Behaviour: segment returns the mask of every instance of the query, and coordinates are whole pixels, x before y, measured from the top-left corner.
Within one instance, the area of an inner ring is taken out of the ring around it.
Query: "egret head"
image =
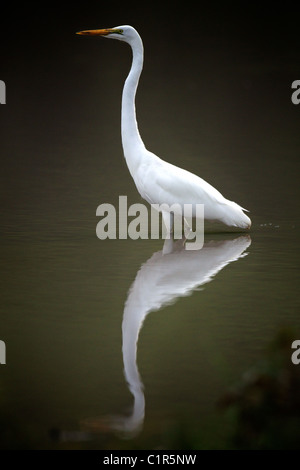
[[[80,35],[97,36],[102,36],[108,38],[117,39],[126,42],[130,44],[138,35],[137,31],[133,27],[126,25],[122,26],[118,26],[113,28],[100,29],[90,30],[86,30],[76,33]]]

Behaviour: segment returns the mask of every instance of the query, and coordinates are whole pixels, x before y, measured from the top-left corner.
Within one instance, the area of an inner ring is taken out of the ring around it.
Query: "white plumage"
[[[77,34],[96,36],[103,36],[127,42],[131,46],[133,58],[129,74],[125,82],[122,97],[121,131],[124,154],[129,169],[140,195],[151,204],[166,204],[170,206],[174,204],[179,204],[183,210],[184,204],[193,204],[193,214],[195,214],[195,204],[204,204],[204,210],[205,220],[222,223],[230,227],[236,227],[242,229],[248,229],[251,225],[251,220],[244,212],[243,208],[236,203],[227,199],[215,188],[198,176],[165,161],[146,149],[138,130],[135,108],[135,97],[140,75],[143,67],[143,43],[138,33],[133,27],[125,25],[107,29],[82,31]]]

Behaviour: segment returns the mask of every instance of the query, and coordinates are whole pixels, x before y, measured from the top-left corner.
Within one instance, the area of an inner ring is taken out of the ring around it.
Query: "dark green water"
[[[127,195],[130,203],[141,202],[122,156],[119,123],[121,90],[130,62],[129,47],[112,41],[94,42],[73,36],[75,30],[110,25],[78,24],[78,17],[65,31],[36,42],[31,34],[24,43],[12,43],[2,70],[7,89],[7,104],[1,107],[1,198],[2,202],[1,269],[1,320],[0,339],[6,342],[7,364],[0,366],[0,415],[3,447],[52,448],[152,448],[171,447],[228,448],[233,422],[216,408],[216,403],[241,376],[262,358],[265,349],[281,328],[290,328],[295,339],[299,339],[299,136],[300,108],[291,103],[291,82],[300,78],[295,49],[273,43],[253,44],[246,34],[241,41],[224,33],[196,35],[170,43],[158,28],[155,42],[148,27],[144,28],[146,60],[137,100],[139,127],[147,147],[166,160],[199,174],[229,198],[249,209],[253,224],[248,238],[237,234],[207,234],[204,248],[197,253],[180,251],[162,257],[163,240],[99,240],[96,236],[96,207],[103,202],[117,204],[119,195]],[[127,382],[124,376],[122,346],[123,339]]]

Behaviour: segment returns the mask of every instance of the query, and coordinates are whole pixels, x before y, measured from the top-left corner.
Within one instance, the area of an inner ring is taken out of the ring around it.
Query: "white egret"
[[[135,107],[135,98],[138,84],[143,65],[143,43],[137,31],[131,26],[126,25],[113,28],[81,31],[77,33],[81,35],[98,36],[120,40],[130,44],[132,51],[132,65],[124,85],[122,97],[121,128],[122,142],[124,154],[131,175],[141,196],[151,204],[164,204],[170,207],[175,203],[181,207],[183,215],[184,204],[193,204],[193,217],[196,213],[196,204],[204,204],[204,214],[205,220],[222,223],[230,227],[236,227],[242,229],[248,229],[251,225],[251,220],[244,212],[243,208],[236,203],[227,199],[215,188],[198,176],[165,161],[146,149],[138,130]],[[165,222],[169,215],[162,211]]]

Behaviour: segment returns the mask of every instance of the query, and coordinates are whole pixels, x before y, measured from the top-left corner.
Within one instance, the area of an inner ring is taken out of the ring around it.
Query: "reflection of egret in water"
[[[124,310],[122,329],[123,344],[122,348],[125,377],[134,399],[132,411],[129,415],[111,417],[107,420],[93,420],[88,423],[96,431],[111,429],[120,433],[125,437],[132,437],[140,431],[144,422],[145,400],[142,383],[137,366],[137,344],[140,330],[147,315],[151,312],[159,309],[166,305],[174,302],[177,298],[191,294],[196,288],[211,281],[216,274],[228,264],[241,258],[251,242],[250,235],[222,241],[212,241],[205,243],[202,249],[198,251],[189,251],[185,250],[181,240],[175,243],[169,240],[165,241],[170,245],[162,251],[154,253],[150,259],[141,266],[130,289]],[[162,254],[168,251],[167,255]]]

